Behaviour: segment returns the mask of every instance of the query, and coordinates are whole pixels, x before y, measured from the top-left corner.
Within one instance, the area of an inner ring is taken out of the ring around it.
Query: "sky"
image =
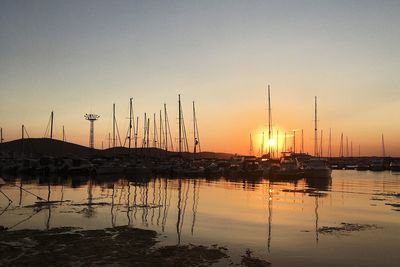
[[[304,150],[313,154],[314,126],[314,97],[318,96],[318,131],[323,130],[323,154],[327,153],[329,128],[332,133],[332,155],[338,155],[341,132],[353,145],[353,154],[358,155],[359,146],[362,155],[382,155],[382,133],[387,155],[400,156],[400,120],[398,116],[400,104],[400,1],[126,1],[3,0],[0,5],[0,121],[5,141],[21,138],[21,124],[25,125],[30,137],[43,137],[52,109],[55,117],[55,138],[61,139],[64,124],[67,141],[85,145],[89,143],[89,123],[82,117],[87,113],[96,113],[101,117],[95,124],[95,148],[108,147],[108,133],[112,131],[112,104],[116,104],[117,120],[121,138],[125,137],[129,120],[129,97],[133,98],[134,113],[140,119],[139,134],[142,135],[144,111],[151,116],[167,105],[173,138],[176,143],[178,118],[177,94],[181,94],[185,121],[190,144],[192,144],[192,101],[195,101],[202,150],[237,153],[249,153],[251,133],[255,153],[259,152],[263,130],[267,137],[268,121],[267,84],[271,85],[272,115],[274,134],[278,129],[278,146],[282,149],[284,132],[287,132],[287,148],[292,147],[292,134],[295,129],[297,139],[296,150],[300,149],[300,131],[304,130]]]

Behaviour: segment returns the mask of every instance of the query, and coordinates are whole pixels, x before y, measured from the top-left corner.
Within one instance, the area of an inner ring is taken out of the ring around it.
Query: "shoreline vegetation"
[[[228,254],[228,249],[219,245],[206,246],[190,244],[156,247],[158,235],[156,231],[133,228],[126,226],[94,230],[83,230],[79,228],[64,227],[45,230],[28,230],[0,231],[0,261],[1,265],[22,266],[72,266],[105,265],[125,266],[134,264],[138,266],[208,266],[222,261],[229,265],[254,266],[271,266],[270,262],[254,257],[249,249],[245,251],[240,263],[235,263]]]

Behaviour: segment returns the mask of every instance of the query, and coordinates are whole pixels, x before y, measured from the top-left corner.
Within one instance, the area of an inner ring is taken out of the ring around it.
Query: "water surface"
[[[63,226],[80,227],[86,229],[98,229],[124,225],[157,231],[160,235],[160,245],[186,244],[207,245],[217,244],[228,248],[228,253],[238,261],[248,248],[258,257],[272,262],[274,266],[397,266],[400,261],[400,208],[395,206],[400,203],[400,176],[390,172],[333,171],[332,179],[315,180],[303,179],[286,181],[263,179],[256,180],[219,178],[215,179],[170,179],[166,178],[138,179],[122,177],[20,177],[4,177],[7,184],[0,189],[14,201],[10,205],[4,196],[0,194],[0,225],[14,230],[23,229],[47,229]],[[343,222],[347,223],[373,225],[377,228],[360,231],[324,233],[317,230],[324,226],[337,227]],[[52,201],[51,205],[37,205],[40,200]]]

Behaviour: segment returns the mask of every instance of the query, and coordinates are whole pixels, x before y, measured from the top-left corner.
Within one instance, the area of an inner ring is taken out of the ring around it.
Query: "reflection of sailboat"
[[[193,236],[195,224],[197,212],[198,204],[199,200],[200,186],[197,187],[197,191],[196,188],[196,186],[197,182],[198,181],[194,180],[193,187],[193,203],[192,210],[193,214],[191,230],[191,235]]]
[[[268,192],[268,237],[267,242],[268,252],[270,252],[271,243],[272,225],[272,217],[273,193],[272,185],[271,181],[269,181]]]
[[[318,200],[319,196],[317,194],[315,197],[315,227],[316,241],[317,245],[319,240],[318,223],[319,218],[318,214],[318,210],[319,206]]]

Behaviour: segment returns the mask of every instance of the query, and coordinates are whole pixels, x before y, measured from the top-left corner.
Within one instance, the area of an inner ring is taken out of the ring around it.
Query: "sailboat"
[[[331,176],[332,171],[328,164],[327,160],[323,158],[319,155],[318,144],[318,140],[317,117],[317,97],[315,97],[315,115],[314,113],[315,121],[315,127],[314,132],[315,130],[314,139],[314,157],[309,159],[308,161],[304,162],[302,167],[304,174],[305,177],[310,178],[330,178]]]

